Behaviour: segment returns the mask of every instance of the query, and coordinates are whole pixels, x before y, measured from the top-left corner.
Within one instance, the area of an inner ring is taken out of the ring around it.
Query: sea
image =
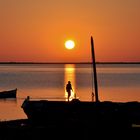
[[[79,64],[0,64],[0,91],[10,90],[17,88],[17,99],[0,99],[0,121],[3,121],[19,119],[23,119],[28,118],[21,107],[21,106],[26,97],[30,96],[31,100],[63,100],[67,101],[67,94],[65,88],[68,81],[71,81],[73,90],[71,97],[71,101],[73,98],[77,98],[82,101],[95,101],[95,94],[93,70],[92,64]],[[122,63],[122,64],[96,64],[97,75],[98,91],[99,100],[102,101],[125,102],[129,102],[134,101],[140,102],[140,64],[127,64]]]

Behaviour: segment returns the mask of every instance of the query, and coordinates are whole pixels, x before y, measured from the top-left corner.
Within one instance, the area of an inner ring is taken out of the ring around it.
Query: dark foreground
[[[135,139],[140,139],[140,127],[134,126],[136,127],[130,126],[132,127],[113,127],[113,125],[111,124],[101,124],[94,126],[92,126],[85,123],[87,122],[81,122],[70,120],[69,119],[69,122],[62,121],[64,122],[48,122],[48,123],[44,125],[40,125],[34,124],[27,119],[22,119],[24,120],[16,120],[10,121],[0,122],[0,140],[22,140],[20,139],[29,140],[27,139],[34,140],[61,139],[78,139],[76,140],[82,139],[86,140],[91,139],[113,139],[111,140],[118,139],[123,139],[125,140],[127,138],[134,140]]]
[[[127,103],[121,103],[103,102],[97,103],[79,102],[67,102],[33,101],[27,100],[29,101],[24,102],[23,107],[24,111],[27,115],[28,119],[15,120],[11,121],[0,122],[0,140],[29,140],[27,139],[34,140],[50,140],[54,139],[59,140],[63,139],[67,140],[71,139],[72,140],[76,139],[77,140],[82,140],[82,139],[86,140],[93,139],[93,140],[108,139],[115,140],[113,139],[121,140],[125,140],[129,139],[135,140],[140,139],[140,103],[135,102]]]

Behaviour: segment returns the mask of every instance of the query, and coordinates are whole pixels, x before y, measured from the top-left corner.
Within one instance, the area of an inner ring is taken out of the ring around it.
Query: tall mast
[[[98,87],[97,78],[96,65],[95,58],[94,45],[93,38],[91,35],[91,46],[92,60],[93,72],[94,76],[94,80],[95,94],[95,102],[99,102],[98,95]]]

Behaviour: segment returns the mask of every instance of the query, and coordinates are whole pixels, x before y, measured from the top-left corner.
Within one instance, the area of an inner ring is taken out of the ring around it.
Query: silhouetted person
[[[71,90],[73,90],[72,87],[71,82],[69,80],[66,86],[66,90],[68,94],[68,102],[69,100],[69,99],[71,95]]]

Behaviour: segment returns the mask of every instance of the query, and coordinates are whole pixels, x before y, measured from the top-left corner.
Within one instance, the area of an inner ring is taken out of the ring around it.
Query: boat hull
[[[117,126],[126,127],[130,126],[129,127],[133,124],[140,124],[140,103],[135,102],[127,103],[123,103],[103,102],[98,102],[100,103],[93,102],[89,102],[73,101],[69,102],[61,101],[46,101],[42,100],[38,101],[31,101],[27,100],[29,101],[24,101],[22,107],[29,120],[30,120],[34,123],[38,123],[43,124],[50,122],[54,122],[69,123],[67,122],[74,123],[86,123],[86,125],[99,126],[104,124],[104,125],[119,127]]]
[[[7,98],[16,98],[17,90],[18,89],[13,89],[15,90],[4,91],[0,92],[0,99]]]

